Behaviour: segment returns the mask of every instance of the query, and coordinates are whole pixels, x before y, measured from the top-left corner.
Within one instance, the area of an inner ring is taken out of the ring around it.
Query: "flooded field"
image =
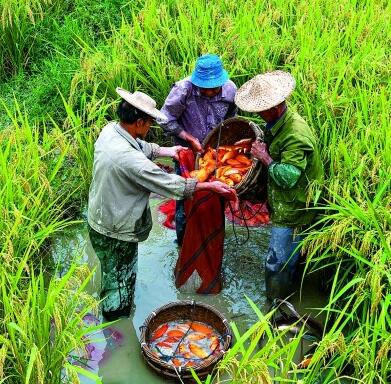
[[[245,244],[238,246],[237,238],[241,244],[245,239],[247,233],[245,228],[236,228],[234,232],[230,223],[226,223],[225,253],[223,265],[225,283],[223,291],[217,295],[206,296],[180,293],[174,286],[173,270],[178,255],[175,241],[175,231],[164,228],[161,224],[163,218],[156,208],[163,200],[153,196],[151,203],[154,225],[148,240],[139,244],[138,274],[136,283],[133,313],[129,319],[122,319],[96,337],[97,343],[94,356],[95,362],[89,366],[101,377],[104,384],[162,383],[168,381],[157,376],[149,369],[141,358],[138,340],[140,333],[139,329],[148,315],[157,308],[172,301],[187,299],[203,302],[212,305],[224,314],[227,319],[236,323],[241,332],[256,321],[257,317],[248,304],[245,295],[252,299],[263,311],[267,311],[270,305],[265,296],[263,262],[268,243],[269,227],[251,228],[249,239]],[[60,262],[62,270],[65,271],[70,261],[77,256],[80,263],[88,263],[91,268],[96,268],[96,273],[90,285],[91,292],[97,296],[99,285],[99,263],[89,242],[86,225],[82,224],[74,227],[65,234],[55,239],[54,246],[54,258]],[[305,282],[312,289],[304,289],[301,299],[297,294],[291,301],[300,313],[317,313],[316,308],[323,306],[324,299],[317,289],[316,281]],[[83,378],[83,383],[93,382]]]

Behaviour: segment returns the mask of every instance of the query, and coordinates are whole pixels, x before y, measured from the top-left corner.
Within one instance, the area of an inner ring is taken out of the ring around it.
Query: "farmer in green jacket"
[[[301,234],[314,220],[316,212],[313,208],[313,198],[316,190],[323,177],[323,166],[320,158],[318,145],[313,131],[299,115],[288,108],[286,100],[295,87],[295,79],[288,73],[281,71],[275,71],[256,76],[243,85],[237,92],[235,102],[239,108],[245,111],[257,113],[266,123],[265,128],[265,142],[257,142],[253,144],[251,153],[267,167],[268,173],[268,200],[271,210],[272,230],[265,265],[266,294],[270,298],[285,298],[292,290],[292,285],[300,253],[298,246],[303,238]]]
[[[191,197],[196,190],[210,190],[229,198],[234,197],[233,190],[223,183],[217,182],[201,183],[191,177],[187,179],[174,174],[168,174],[151,161],[160,155],[176,159],[181,146],[163,147],[143,140],[155,118],[166,118],[156,107],[156,102],[147,95],[141,92],[132,93],[117,87],[117,93],[122,97],[117,110],[119,122],[110,122],[102,130],[95,144],[93,172],[93,177],[89,191],[88,214],[89,234],[92,245],[101,263],[101,283],[102,313],[107,320],[113,320],[121,316],[129,315],[132,304],[136,275],[138,242],[143,241],[147,238],[152,227],[152,221],[149,200],[150,191],[169,198],[180,199]]]

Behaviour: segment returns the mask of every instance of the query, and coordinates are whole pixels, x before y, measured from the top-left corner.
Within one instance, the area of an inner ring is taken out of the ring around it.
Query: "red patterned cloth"
[[[176,202],[173,199],[165,201],[159,205],[158,210],[165,215],[165,219],[162,224],[166,227],[170,229],[175,229],[175,208]]]
[[[247,226],[254,226],[269,223],[269,218],[266,204],[255,204],[245,201],[240,201],[240,208],[235,210],[235,205],[231,202],[225,210],[226,201],[217,194],[209,191],[197,191],[192,198],[185,200],[186,228],[182,245],[175,269],[176,287],[181,287],[196,271],[203,282],[197,289],[197,293],[206,294],[219,293],[222,288],[222,279],[221,269],[223,256],[225,225],[224,209],[229,220],[239,225],[244,225],[246,220]],[[195,159],[192,150],[184,150],[179,153],[179,163],[183,177],[190,177],[190,172],[194,169]],[[169,228],[174,228],[175,203],[173,200],[163,203],[158,209],[167,215],[164,225]]]
[[[241,226],[255,227],[271,223],[270,222],[270,216],[266,201],[263,203],[255,203],[245,200],[241,200],[240,203],[239,209],[235,209],[233,204],[226,204],[225,211],[225,216],[231,223],[233,220],[236,225]],[[175,200],[169,200],[162,203],[159,207],[159,211],[163,213],[166,217],[162,225],[170,229],[175,229]]]
[[[225,225],[224,214],[224,210],[225,200],[215,193],[207,191],[199,191],[194,194],[192,199],[185,200],[186,226],[183,242],[175,268],[176,286],[179,287],[186,283],[190,276],[196,271],[203,282],[198,288],[197,293],[206,294],[219,293],[222,287],[221,269],[223,254]],[[195,161],[193,153],[191,150],[180,151],[179,159],[182,175],[189,177],[191,172],[194,168]]]

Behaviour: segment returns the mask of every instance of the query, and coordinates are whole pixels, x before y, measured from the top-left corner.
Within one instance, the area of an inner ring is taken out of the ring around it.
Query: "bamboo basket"
[[[207,135],[202,144],[204,149],[209,146],[216,149],[217,145],[231,145],[240,140],[246,138],[250,138],[254,140],[263,140],[263,132],[259,126],[253,122],[241,117],[233,117],[222,122],[217,126]],[[260,162],[251,155],[252,163],[251,167],[243,179],[234,187],[239,197],[251,192],[257,188],[262,171],[262,163]],[[196,161],[196,169],[198,169],[198,164],[200,156],[197,156]]]
[[[154,311],[149,315],[140,328],[141,332],[140,338],[141,352],[147,364],[157,373],[167,378],[176,379],[191,379],[192,375],[189,367],[181,367],[177,368],[158,358],[152,355],[149,346],[151,336],[158,327],[163,324],[172,321],[186,320],[203,322],[218,331],[223,338],[223,349],[206,362],[193,367],[193,369],[199,377],[205,377],[210,373],[215,365],[229,348],[232,340],[232,334],[227,320],[216,309],[209,305],[202,303],[197,303],[194,301],[180,301],[167,304]]]

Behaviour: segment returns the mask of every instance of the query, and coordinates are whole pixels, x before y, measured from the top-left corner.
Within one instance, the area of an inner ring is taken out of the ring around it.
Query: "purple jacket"
[[[171,90],[161,110],[161,112],[167,116],[168,120],[167,122],[158,121],[166,133],[175,137],[175,144],[188,146],[185,142],[176,136],[183,130],[191,134],[195,137],[202,143],[207,134],[222,121],[236,115],[237,108],[234,103],[234,99],[237,87],[230,79],[223,85],[220,93],[216,96],[212,98],[205,97],[201,95],[198,87],[192,84],[190,80],[187,78],[176,83]]]

